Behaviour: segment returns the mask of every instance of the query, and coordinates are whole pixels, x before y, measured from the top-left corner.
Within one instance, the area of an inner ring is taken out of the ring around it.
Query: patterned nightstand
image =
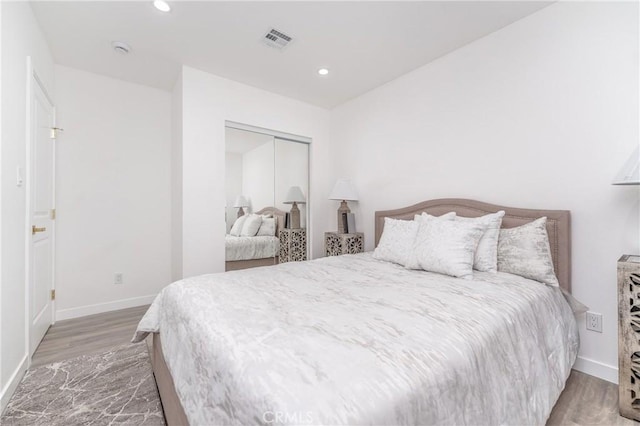
[[[619,412],[622,416],[636,420],[640,420],[640,409],[638,405],[640,401],[640,382],[639,378],[640,370],[640,329],[638,319],[638,315],[640,304],[640,256],[634,256],[624,255],[619,259],[617,268],[618,276],[619,343],[618,351],[619,361]]]
[[[297,229],[282,229],[279,233],[279,263],[291,262],[294,261],[303,261],[307,260],[307,253],[306,230],[305,228],[299,228]]]
[[[364,233],[357,233],[343,234],[335,232],[325,232],[325,252],[326,256],[333,256],[345,254],[353,254],[362,253],[364,250]]]

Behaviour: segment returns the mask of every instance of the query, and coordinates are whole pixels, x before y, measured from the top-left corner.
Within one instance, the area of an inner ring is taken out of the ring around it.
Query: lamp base
[[[293,202],[292,207],[290,211],[290,229],[299,229],[301,228],[300,223],[300,211],[298,207],[296,202]]]
[[[338,233],[341,234],[345,234],[346,232],[345,226],[343,218],[343,214],[346,214],[351,212],[345,200],[342,200],[339,208],[337,211],[337,215]]]
[[[242,207],[240,207],[237,214],[237,218],[239,218],[245,214],[245,213]]]

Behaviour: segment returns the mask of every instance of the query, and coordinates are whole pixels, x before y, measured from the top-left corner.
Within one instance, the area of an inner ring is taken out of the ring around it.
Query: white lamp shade
[[[640,185],[640,145],[634,151],[620,171],[618,173],[613,183],[615,185]]]
[[[245,196],[241,195],[239,195],[236,199],[234,204],[234,208],[236,208],[249,207],[249,203],[247,198]]]
[[[358,201],[358,195],[356,190],[350,179],[341,178],[337,180],[337,181],[329,197],[330,200]]]
[[[303,193],[300,187],[298,186],[291,186],[288,191],[285,199],[284,204],[301,203],[305,203],[306,201]]]

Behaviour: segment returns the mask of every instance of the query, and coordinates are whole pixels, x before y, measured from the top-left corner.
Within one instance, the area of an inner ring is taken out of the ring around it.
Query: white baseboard
[[[0,416],[8,404],[10,400],[21,381],[27,369],[28,360],[28,356],[25,355],[18,367],[11,376],[9,380],[5,386],[1,391],[0,396]]]
[[[73,308],[64,309],[56,311],[56,321],[71,319],[102,313],[129,308],[151,304],[157,295],[149,295],[140,297],[119,300],[105,303],[89,305]]]
[[[581,372],[597,377],[615,384],[618,384],[618,368],[604,363],[580,356],[579,355],[573,368]]]

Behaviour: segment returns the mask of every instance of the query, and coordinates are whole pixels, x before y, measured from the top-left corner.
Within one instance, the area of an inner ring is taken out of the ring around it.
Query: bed
[[[227,234],[225,237],[225,271],[230,271],[278,264],[279,243],[278,234],[278,230],[284,226],[284,220],[286,213],[274,207],[267,207],[255,212],[255,214],[271,214],[276,220],[276,229],[275,236],[238,237]]]
[[[168,424],[183,424],[544,424],[563,388],[577,354],[578,334],[574,316],[559,289],[507,273],[475,273],[472,281],[409,269],[376,259],[364,253],[227,273],[201,276],[174,283],[163,290],[140,323],[134,340],[140,341],[152,333],[152,363]],[[377,245],[386,217],[409,219],[421,211],[437,215],[451,211],[470,218],[505,209],[503,227],[514,227],[545,215],[555,271],[562,289],[570,292],[570,216],[568,211],[514,209],[467,200],[431,200],[403,209],[376,212],[375,233]]]

